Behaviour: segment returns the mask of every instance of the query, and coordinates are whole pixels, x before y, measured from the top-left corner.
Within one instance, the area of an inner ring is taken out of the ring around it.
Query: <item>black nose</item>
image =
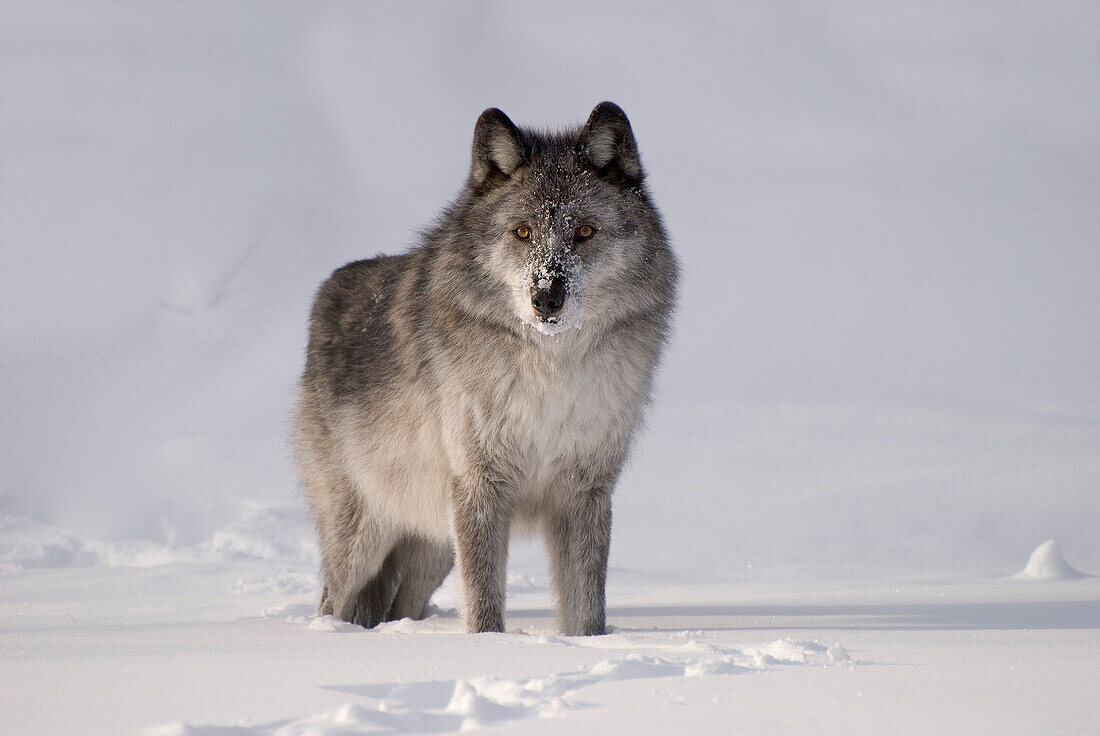
[[[551,318],[561,312],[565,301],[565,290],[561,280],[555,279],[550,282],[548,287],[544,288],[540,285],[532,290],[531,302],[536,314],[543,319]]]

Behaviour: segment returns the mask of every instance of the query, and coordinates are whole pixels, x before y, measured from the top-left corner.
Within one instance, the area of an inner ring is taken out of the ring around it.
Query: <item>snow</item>
[[[1088,733],[1095,730],[1096,632],[1100,624],[1100,586],[1095,579],[1023,582],[1004,579],[829,581],[818,578],[751,581],[737,584],[641,583],[614,574],[609,590],[611,633],[600,638],[562,637],[554,633],[551,593],[544,587],[511,592],[505,634],[466,635],[451,600],[424,622],[396,621],[371,630],[307,614],[316,592],[287,593],[246,584],[309,569],[292,563],[238,559],[230,562],[136,568],[38,568],[6,573],[0,591],[0,721],[30,733],[340,734],[357,733],[454,733],[466,728],[492,733],[710,732],[728,727],[758,732],[886,733]]]
[[[1017,573],[1014,577],[1018,579],[1029,580],[1070,580],[1085,577],[1082,573],[1075,569],[1066,561],[1061,548],[1055,540],[1048,540],[1037,547],[1031,554],[1024,569]]]
[[[558,4],[552,13],[507,2],[385,7],[346,2],[197,3],[0,2],[0,730],[62,734],[608,733],[688,733],[1097,734],[1100,612],[1100,472],[1100,217],[1100,9],[1089,3],[891,5],[865,2],[693,4],[642,9],[616,2]],[[427,621],[395,621],[371,631],[315,615],[317,544],[298,492],[287,436],[311,295],[336,265],[409,245],[463,181],[474,120],[490,105],[531,126],[579,124],[600,99],[617,101],[631,118],[653,191],[685,270],[677,327],[647,424],[616,492],[607,636],[586,640],[557,636],[542,547],[520,540],[511,551],[506,635],[461,634],[456,579],[445,581]]]

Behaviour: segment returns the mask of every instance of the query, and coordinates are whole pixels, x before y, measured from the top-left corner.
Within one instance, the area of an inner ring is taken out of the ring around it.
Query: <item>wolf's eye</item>
[[[522,240],[526,240],[530,238],[531,234],[531,229],[527,226],[519,226],[514,232],[517,238]]]
[[[577,236],[578,240],[585,240],[589,238],[593,235],[595,231],[593,227],[589,225],[582,225],[577,231]]]

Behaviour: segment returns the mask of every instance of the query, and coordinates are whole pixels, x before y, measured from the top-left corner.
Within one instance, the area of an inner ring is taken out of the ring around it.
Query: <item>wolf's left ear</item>
[[[508,178],[523,164],[525,157],[525,144],[522,135],[509,118],[498,108],[489,108],[481,114],[475,126],[472,148],[472,165],[471,176],[478,187],[487,184],[495,178]]]
[[[631,185],[639,184],[645,179],[636,142],[629,122],[623,110],[614,103],[605,101],[595,107],[579,136],[576,150],[582,164],[592,167],[602,176],[616,182]]]

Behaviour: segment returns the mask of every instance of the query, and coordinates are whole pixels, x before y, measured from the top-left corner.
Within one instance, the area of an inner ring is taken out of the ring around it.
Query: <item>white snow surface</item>
[[[1009,734],[1100,733],[1100,587],[1100,433],[1100,7],[1095,3],[684,3],[642,6],[621,2],[392,4],[0,0],[0,733],[45,734],[666,733]],[[464,181],[474,120],[491,105],[523,124],[551,127],[579,123],[601,99],[617,101],[631,117],[651,183],[684,268],[681,308],[650,416],[616,494],[607,637],[557,637],[541,546],[517,540],[509,562],[508,634],[461,634],[456,579],[445,582],[429,620],[392,622],[372,631],[314,615],[318,548],[297,488],[287,434],[312,294],[327,274],[347,261],[407,248]]]
[[[973,734],[1094,733],[1098,722],[1094,687],[1100,668],[1096,650],[1100,613],[1100,587],[1095,579],[1038,583],[996,579],[833,581],[811,578],[700,585],[613,573],[609,597],[612,634],[576,639],[554,633],[549,590],[528,585],[511,587],[506,634],[465,635],[455,610],[453,585],[436,597],[440,607],[426,621],[396,621],[369,631],[331,618],[312,618],[316,594],[306,586],[289,592],[283,581],[310,574],[309,567],[261,560],[173,565],[143,568],[87,567],[6,572],[0,597],[0,722],[11,732],[51,734],[280,734],[437,733],[690,733]]]

